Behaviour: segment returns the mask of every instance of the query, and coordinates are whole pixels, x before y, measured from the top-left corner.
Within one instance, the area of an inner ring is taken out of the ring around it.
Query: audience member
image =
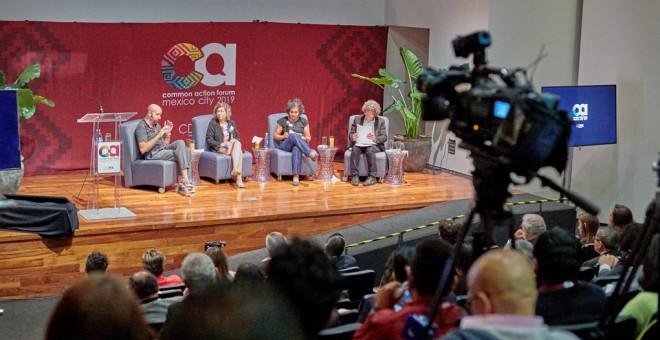
[[[543,217],[537,214],[525,214],[523,216],[521,225],[519,230],[514,233],[514,239],[524,239],[531,242],[535,244],[538,237],[546,231],[546,225]]]
[[[163,276],[164,266],[166,259],[165,255],[161,252],[153,248],[148,250],[143,254],[142,259],[143,268],[147,271],[153,274],[156,278],[159,286],[167,286],[177,284],[181,284],[182,282],[181,278],[177,275]]]
[[[163,108],[156,104],[150,104],[147,109],[147,114],[139,123],[135,131],[135,137],[138,143],[139,151],[142,158],[147,159],[170,160],[177,162],[181,180],[177,185],[178,189],[185,193],[194,193],[195,189],[192,183],[189,182],[188,178],[191,161],[191,155],[189,149],[181,139],[170,143],[171,132],[173,128],[173,123],[168,120],[164,121],[165,126],[161,128],[160,122]]]
[[[599,265],[600,256],[605,255],[612,255],[616,257],[621,256],[618,250],[619,238],[619,233],[616,229],[609,227],[600,227],[598,230],[594,239],[594,248],[600,255],[593,258],[582,263],[582,267],[588,267],[594,269]]]
[[[519,252],[527,259],[529,264],[531,268],[534,268],[534,256],[533,251],[535,246],[531,242],[524,239],[516,239],[515,242],[515,249],[513,249],[510,242],[507,242],[504,248],[507,249],[512,249]]]
[[[628,225],[634,222],[633,216],[631,211],[628,207],[619,204],[615,204],[614,208],[612,210],[609,214],[608,219],[608,226],[617,229],[619,233],[623,232],[624,228]]]
[[[145,320],[148,324],[155,325],[161,325],[165,322],[167,313],[169,306],[182,300],[182,296],[179,296],[163,299],[158,298],[158,284],[155,276],[151,273],[145,270],[139,271],[131,275],[128,280],[128,285],[138,298],[141,304],[140,307],[144,315]]]
[[[210,257],[203,253],[190,253],[183,260],[181,269],[183,277],[183,281],[186,285],[186,289],[184,292],[184,296],[188,296],[200,294],[211,287],[216,281],[217,276],[216,269]]]
[[[272,232],[267,235],[266,240],[266,248],[269,254],[269,256],[263,259],[262,262],[268,262],[273,256],[276,251],[280,248],[284,247],[288,244],[288,240],[282,233],[278,232]]]
[[[621,275],[626,265],[629,261],[629,256],[633,249],[634,243],[639,237],[641,233],[643,225],[638,223],[628,224],[621,234],[619,243],[618,256],[608,254],[600,256],[598,260],[598,269],[597,276],[604,276]]]
[[[212,289],[228,284],[217,280],[218,275],[217,270],[209,256],[204,253],[197,252],[188,254],[183,260],[181,268],[184,282],[186,286],[183,301],[171,304],[167,311],[166,320],[161,330],[161,336],[163,336],[163,332],[169,333],[173,323],[181,322],[181,318],[185,318],[185,311],[188,305],[188,300],[197,298],[201,298],[212,293]]]
[[[536,268],[537,280],[540,285],[538,289],[539,293],[536,305],[536,314],[542,316],[547,325],[561,325],[597,321],[605,310],[606,298],[604,291],[600,286],[578,280],[581,262],[578,256],[581,243],[572,234],[558,227],[556,227],[539,236],[533,251],[536,262]]]
[[[403,245],[396,249],[391,253],[386,261],[383,276],[381,280],[380,286],[393,281],[403,282],[407,281],[407,268],[410,264],[410,260],[414,254],[416,248],[409,246]]]
[[[94,251],[88,255],[86,262],[85,268],[85,272],[89,275],[90,274],[101,273],[105,273],[109,264],[108,258],[105,253]]]
[[[351,150],[350,161],[350,167],[351,183],[354,187],[359,185],[359,167],[361,156],[366,154],[368,176],[363,184],[365,186],[369,186],[376,183],[377,168],[376,153],[385,151],[385,144],[388,138],[387,132],[384,120],[377,118],[381,111],[381,107],[375,100],[368,100],[363,104],[362,109],[363,115],[359,116],[354,119],[349,131],[350,144],[347,148]],[[359,140],[358,135],[358,126],[370,129],[364,140]]]
[[[274,254],[268,268],[267,274],[268,279],[281,294],[290,301],[301,322],[302,327],[307,337],[312,338],[322,329],[334,323],[336,315],[336,304],[339,298],[341,276],[333,266],[321,248],[316,246],[309,241],[295,238],[290,245],[283,247]]]
[[[438,227],[438,233],[439,237],[447,242],[452,245],[456,243],[459,237],[459,235],[463,228],[463,224],[457,221],[453,220],[444,220],[439,222]]]
[[[343,254],[345,249],[345,240],[342,234],[338,233],[333,233],[327,240],[325,244],[325,253],[330,259],[338,270],[358,266],[355,258],[351,256]]]
[[[578,339],[574,334],[562,331],[552,330],[544,324],[542,317],[535,315],[537,292],[534,275],[524,256],[518,252],[508,249],[496,249],[487,252],[477,259],[468,272],[467,278],[468,286],[468,305],[473,315],[463,317],[460,323],[460,329],[447,335],[443,339],[453,340],[466,339]]]
[[[177,340],[181,339],[194,340],[218,339],[237,340],[259,340],[263,339],[284,340],[309,338],[302,332],[300,323],[287,300],[279,294],[265,281],[257,284],[248,286],[219,284],[220,286],[205,292],[201,295],[186,299],[175,313],[168,314],[168,319],[160,333],[160,339],[165,340]]]
[[[230,272],[228,268],[228,259],[225,253],[223,252],[222,247],[214,246],[208,248],[205,253],[211,258],[218,273],[218,279],[222,281],[231,281],[234,277],[234,273]]]
[[[415,248],[404,245],[397,248],[388,256],[385,265],[384,273],[381,279],[379,287],[393,281],[404,283],[407,287],[407,268],[410,264],[410,260],[414,254]],[[358,322],[363,323],[372,311],[375,301],[375,294],[370,294],[369,297],[363,299],[363,300],[359,307],[359,311]],[[411,299],[410,293],[409,289],[405,289],[403,295],[393,308],[396,311],[400,310],[403,305]]]
[[[308,120],[300,116],[304,114],[304,105],[300,99],[296,98],[288,101],[286,107],[287,116],[278,120],[275,132],[273,136],[276,148],[292,153],[293,186],[299,186],[299,176],[301,172],[302,156],[303,154],[315,161],[318,157],[318,153],[310,148],[309,143],[311,140],[310,126]]]
[[[583,212],[578,217],[578,221],[577,232],[581,243],[580,258],[583,262],[600,255],[594,250],[594,241],[599,225],[598,216]]]
[[[236,271],[233,281],[235,285],[244,285],[267,280],[266,279],[266,275],[262,267],[254,263],[244,262],[239,265]]]
[[[451,246],[444,241],[437,239],[427,239],[418,244],[413,255],[407,278],[412,300],[405,304],[401,310],[395,311],[394,306],[401,298],[406,287],[400,282],[393,281],[381,287],[376,294],[374,313],[370,314],[362,325],[354,334],[354,339],[401,339],[404,326],[409,315],[427,315],[430,306],[444,267],[450,255]],[[454,270],[450,270],[447,282],[442,289],[443,301],[434,321],[438,328],[436,336],[445,334],[455,327],[462,314],[460,307],[445,300],[452,287],[454,280]]]
[[[138,340],[155,339],[156,335],[150,327],[146,324],[142,313],[135,298],[126,286],[114,278],[104,275],[90,275],[66,291],[56,306],[50,318],[46,332],[45,338],[49,340],[86,339],[117,339]]]
[[[658,294],[659,286],[658,273],[659,241],[659,234],[656,233],[649,244],[643,262],[642,275],[639,279],[639,283],[643,290],[634,297],[627,303],[619,314],[621,316],[629,316],[634,318],[637,324],[636,333],[636,337],[640,339],[655,314],[657,319],[658,303]]]

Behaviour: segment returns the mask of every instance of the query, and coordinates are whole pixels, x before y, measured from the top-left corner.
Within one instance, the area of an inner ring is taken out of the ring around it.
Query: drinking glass
[[[329,136],[329,147],[332,148],[334,147],[334,140],[335,142],[334,136],[330,135],[332,136]]]
[[[328,145],[327,143],[328,141],[326,136],[324,136],[322,137],[322,141],[321,145],[323,146],[327,146]]]

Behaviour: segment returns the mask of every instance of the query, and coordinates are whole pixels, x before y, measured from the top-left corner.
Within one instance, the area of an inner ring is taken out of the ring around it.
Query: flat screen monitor
[[[574,147],[593,145],[616,144],[617,140],[616,113],[616,85],[589,85],[585,86],[568,86],[542,87],[542,92],[556,95],[560,97],[559,102],[559,108],[568,112],[572,122],[572,130],[569,146]]]
[[[2,126],[0,136],[0,170],[16,169],[20,169],[21,165],[20,154],[19,120],[17,108],[18,104],[17,97],[17,92],[14,90],[0,90],[0,121]]]

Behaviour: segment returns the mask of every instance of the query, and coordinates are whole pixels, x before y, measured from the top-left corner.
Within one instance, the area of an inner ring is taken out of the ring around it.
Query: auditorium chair
[[[359,323],[352,323],[321,330],[317,335],[317,339],[322,340],[351,340],[355,331],[362,325]]]
[[[387,169],[387,157],[385,152],[378,152],[376,155],[376,166],[377,168],[376,177],[381,182],[383,182]],[[342,178],[342,181],[347,181],[350,176],[350,159],[352,151],[349,147],[344,153],[344,170]],[[358,176],[368,176],[368,169],[366,157],[364,153],[360,158],[358,168]],[[347,138],[347,145],[350,146],[352,142],[350,136],[350,132],[353,121],[361,115],[353,115],[349,118],[348,125],[346,134]],[[378,116],[378,119],[384,119],[386,131],[389,137],[389,117]]]
[[[215,118],[215,114],[208,114],[195,117],[192,119],[193,139],[195,144],[195,148],[204,150],[199,159],[198,170],[200,177],[205,177],[213,179],[217,184],[221,180],[231,179],[232,161],[229,155],[213,152],[207,144],[206,139],[206,134],[208,127],[210,121]],[[251,143],[247,140],[241,142],[243,150],[243,160],[241,172],[242,177],[246,180],[252,175],[252,154],[244,150],[250,148]]]
[[[277,126],[277,121],[281,118],[286,117],[288,113],[275,113],[268,116],[268,134],[269,144],[273,149],[270,155],[270,172],[276,174],[279,181],[281,181],[283,176],[293,176],[292,157],[292,153],[275,148],[273,137]],[[301,173],[298,175],[307,176],[311,181],[316,173],[317,165],[317,161],[303,155],[301,165]],[[307,119],[307,115],[303,114],[300,117]]]
[[[374,292],[375,271],[370,269],[353,272],[341,273],[343,279],[342,280],[341,289],[347,291],[348,295],[348,301],[340,300],[339,304],[341,308],[352,309],[357,309],[362,301],[362,298],[366,295]]]
[[[135,137],[135,131],[141,119],[123,122],[120,128],[121,139],[123,142],[122,163],[124,175],[124,186],[128,188],[138,186],[153,186],[158,187],[158,193],[164,193],[167,186],[176,184],[178,179],[177,170],[177,163],[173,161],[159,160],[149,160],[141,159],[137,141]]]
[[[595,321],[582,323],[562,325],[555,325],[549,327],[552,329],[557,329],[571,332],[581,339],[634,339],[636,330],[636,321],[634,318],[627,316],[618,316],[612,325],[607,329],[603,329],[599,327],[599,321]]]

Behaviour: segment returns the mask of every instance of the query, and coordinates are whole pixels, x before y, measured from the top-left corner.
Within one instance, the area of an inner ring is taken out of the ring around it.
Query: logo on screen
[[[194,87],[200,82],[204,85],[211,87],[216,87],[222,84],[231,85],[235,85],[236,73],[236,44],[228,44],[224,45],[217,43],[211,43],[204,46],[201,49],[192,44],[186,43],[179,43],[170,48],[170,50],[163,55],[161,62],[161,70],[162,76],[166,83],[171,86],[178,89],[188,89]],[[175,70],[175,63],[179,57],[185,57],[194,62],[194,70],[184,76],[177,76]],[[209,56],[218,55],[225,62],[220,73],[212,73],[208,70],[207,63]]]
[[[573,121],[576,122],[576,127],[578,128],[582,128],[584,127],[584,123],[580,123],[588,120],[588,104],[575,104],[572,109]]]

